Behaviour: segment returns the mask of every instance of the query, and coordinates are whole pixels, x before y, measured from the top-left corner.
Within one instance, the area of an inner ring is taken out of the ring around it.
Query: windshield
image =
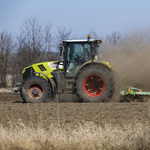
[[[86,62],[92,59],[91,50],[91,43],[68,43],[67,48],[67,76],[75,76],[76,73],[81,65]]]

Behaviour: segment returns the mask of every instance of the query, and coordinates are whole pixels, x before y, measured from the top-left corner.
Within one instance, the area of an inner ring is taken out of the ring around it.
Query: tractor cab
[[[74,77],[77,73],[83,64],[87,63],[88,62],[90,63],[94,61],[95,60],[100,60],[100,43],[102,43],[102,41],[100,40],[90,39],[90,35],[88,35],[88,39],[76,40],[66,40],[62,42],[64,43],[60,45],[64,47],[60,49],[63,49],[64,64],[64,68],[65,76],[68,77]]]

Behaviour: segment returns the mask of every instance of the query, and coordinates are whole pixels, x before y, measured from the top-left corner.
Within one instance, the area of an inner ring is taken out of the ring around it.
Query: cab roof
[[[86,39],[79,39],[75,40],[66,40],[62,41],[64,43],[68,42],[66,43],[79,42],[90,42],[99,41],[99,43],[102,43],[102,40],[94,39],[90,39],[89,41]]]

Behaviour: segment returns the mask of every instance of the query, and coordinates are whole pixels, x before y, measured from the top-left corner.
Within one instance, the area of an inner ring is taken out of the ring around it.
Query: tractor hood
[[[49,62],[45,62],[37,63],[33,64],[23,69],[22,74],[23,80],[24,80],[30,76],[34,76],[35,74],[35,72],[40,72],[45,74],[51,78],[54,76],[50,73],[57,70],[57,64],[54,63],[58,61],[47,61]],[[59,68],[62,72],[63,70],[63,64],[61,65],[60,63]]]

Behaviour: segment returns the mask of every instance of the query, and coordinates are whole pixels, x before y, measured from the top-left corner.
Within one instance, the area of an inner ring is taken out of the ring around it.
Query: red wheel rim
[[[104,81],[100,76],[96,75],[92,74],[94,75],[88,75],[90,76],[86,77],[83,83],[83,88],[85,93],[90,96],[92,97],[96,97],[99,96],[104,92],[105,88],[105,83]]]
[[[36,100],[40,99],[43,95],[44,91],[41,85],[37,84],[32,84],[28,87],[27,92],[27,94],[31,99]]]

